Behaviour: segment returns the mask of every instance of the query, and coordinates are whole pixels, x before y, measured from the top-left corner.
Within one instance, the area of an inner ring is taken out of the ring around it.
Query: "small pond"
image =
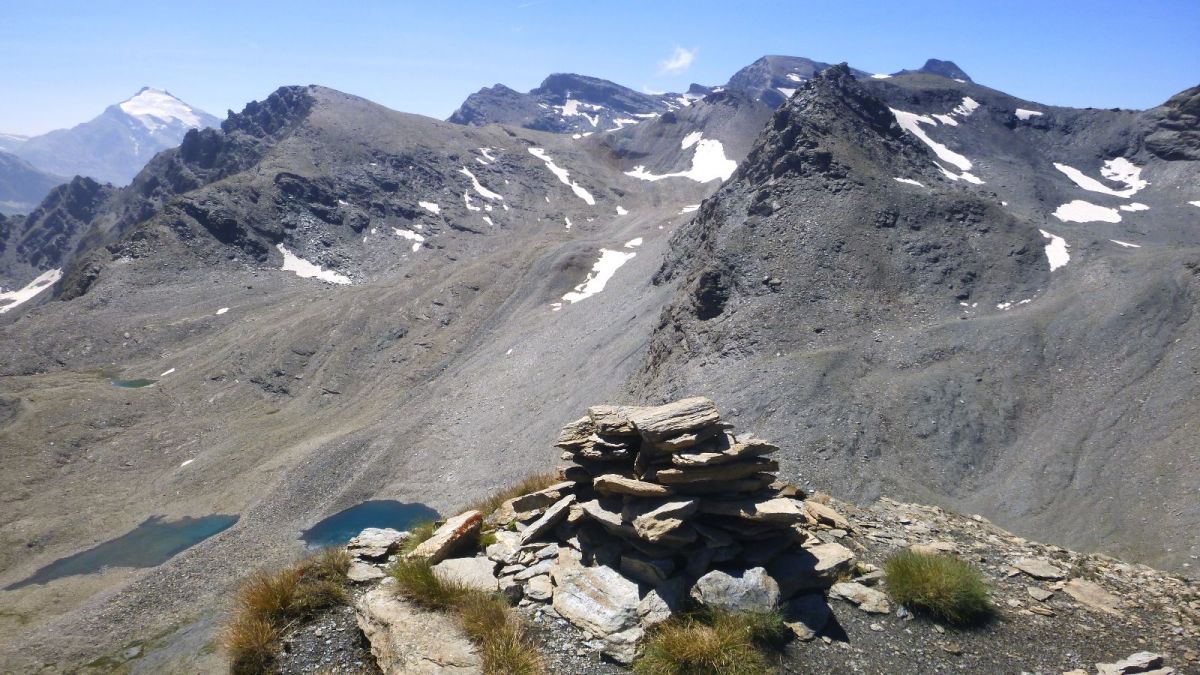
[[[81,552],[57,560],[36,571],[32,576],[6,586],[5,591],[35,584],[43,584],[61,577],[94,573],[110,567],[152,567],[160,564],[186,549],[228,528],[238,521],[238,515],[210,515],[197,518],[185,517],[175,521],[164,521],[162,516],[152,516],[128,533]]]
[[[301,533],[301,538],[309,548],[317,548],[343,545],[367,527],[390,528],[403,531],[417,524],[439,518],[439,514],[431,508],[419,503],[405,503],[393,500],[374,500],[364,502],[327,517]]]
[[[113,386],[124,388],[140,388],[149,386],[157,382],[153,379],[139,378],[137,379],[127,379],[129,380],[113,379],[111,382]]]

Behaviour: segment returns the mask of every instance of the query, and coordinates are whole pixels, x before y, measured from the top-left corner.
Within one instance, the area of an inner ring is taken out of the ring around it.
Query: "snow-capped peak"
[[[178,122],[189,128],[198,128],[204,125],[200,117],[190,106],[163,90],[144,87],[134,96],[118,105],[122,111],[136,118],[151,131],[174,122]]]

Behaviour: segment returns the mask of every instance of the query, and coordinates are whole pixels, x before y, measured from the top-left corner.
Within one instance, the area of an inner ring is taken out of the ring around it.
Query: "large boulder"
[[[569,507],[575,502],[575,495],[570,494],[551,505],[539,519],[531,524],[521,533],[521,544],[526,544],[536,540],[550,531],[567,516]]]
[[[423,610],[398,598],[390,585],[382,585],[360,596],[355,605],[357,623],[370,644],[372,653],[384,674],[427,675],[473,675],[482,673],[482,663],[474,645],[467,638],[451,614]]]
[[[482,514],[478,511],[471,510],[449,519],[427,540],[416,547],[410,555],[416,558],[424,558],[435,564],[455,553],[472,545],[478,538],[482,524]]]
[[[709,572],[698,579],[691,589],[690,595],[698,603],[716,609],[732,612],[755,611],[770,611],[778,608],[781,598],[779,585],[762,567],[756,567],[740,572],[732,573],[716,570]]]
[[[384,559],[410,537],[410,533],[388,528],[366,528],[347,543],[346,550],[355,558],[374,561]]]
[[[552,569],[551,573],[555,588],[552,606],[563,618],[605,642],[604,652],[620,662],[629,663],[636,654],[636,642],[640,635],[638,606],[641,600],[637,584],[607,566],[584,567],[571,555],[564,552]]]

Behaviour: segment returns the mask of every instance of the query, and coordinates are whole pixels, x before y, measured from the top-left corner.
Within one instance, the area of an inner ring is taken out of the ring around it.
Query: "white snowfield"
[[[1015,116],[1019,119],[1024,121],[1036,116],[1041,116],[1045,113],[1039,111],[1017,108],[1015,111]]]
[[[122,111],[137,118],[148,130],[153,131],[172,122],[179,122],[188,127],[199,128],[202,123],[198,115],[188,106],[165,91],[147,88],[119,105]]]
[[[440,208],[439,204],[433,202],[423,201],[419,201],[418,204],[419,207],[433,214],[440,214]]]
[[[1122,241],[1113,239],[1110,239],[1111,242],[1123,247],[1130,248],[1140,248],[1140,245]]]
[[[647,171],[644,166],[637,166],[631,171],[624,174],[641,180],[654,181],[675,177],[686,178],[701,183],[705,183],[714,180],[727,180],[737,168],[737,161],[726,158],[721,141],[713,139],[702,139],[702,132],[693,132],[684,138],[681,143],[682,150],[695,146],[690,169],[686,171],[667,174],[654,174]]]
[[[418,251],[425,240],[425,236],[412,231],[399,228],[392,228],[395,235],[414,242],[411,249],[414,252]],[[491,220],[484,216],[484,219],[489,221],[489,225]]]
[[[892,179],[898,182],[912,185],[920,187],[925,187],[923,184],[916,180],[907,178],[895,177]]]
[[[1188,203],[1193,206],[1200,207],[1200,200],[1196,200],[1198,201],[1189,201]]]
[[[1148,185],[1148,182],[1140,178],[1141,169],[1122,157],[1105,161],[1100,171],[1101,175],[1108,180],[1127,185],[1125,190],[1116,190],[1088,176],[1078,169],[1062,163],[1054,163],[1055,168],[1066,175],[1079,187],[1089,191],[1105,194],[1122,198],[1129,198]]]
[[[630,212],[622,206],[617,204],[616,209],[616,214],[619,216],[627,215]]]
[[[690,205],[686,205],[681,208],[679,215],[680,215],[697,211],[700,207],[700,204],[694,204]]]
[[[1149,206],[1138,202],[1133,203],[1119,206],[1120,211],[1135,212],[1149,210]]]
[[[60,280],[62,276],[62,269],[52,269],[44,272],[34,279],[21,289],[5,291],[0,286],[0,315],[5,313],[28,301]]]
[[[1080,223],[1093,222],[1102,222],[1117,223],[1121,221],[1121,216],[1117,209],[1100,206],[1083,200],[1074,200],[1058,207],[1053,213],[1055,217],[1064,222],[1076,222]]]
[[[894,109],[890,109],[901,128],[915,136],[932,149],[939,159],[956,167],[960,170],[962,174],[956,174],[938,165],[946,176],[954,180],[963,180],[975,184],[984,184],[983,180],[969,172],[974,166],[969,159],[930,138],[921,125],[938,126],[938,121],[931,117]],[[979,104],[975,104],[963,115],[969,115]],[[967,108],[965,102],[971,99],[966,98],[962,107]]]
[[[574,304],[601,292],[620,267],[636,256],[636,252],[625,252],[617,250],[601,249],[600,256],[583,282],[575,287],[574,290],[562,296],[562,300]],[[635,245],[634,240],[627,243],[626,246]]]
[[[285,258],[281,270],[294,272],[298,276],[304,278],[315,278],[330,283],[342,285],[348,285],[352,283],[350,278],[330,270],[326,270],[314,264],[295,255],[280,243],[275,246]]]
[[[874,79],[888,79],[892,77],[891,75],[887,74],[879,73],[870,75]]]
[[[568,186],[572,189],[573,193],[589,205],[595,205],[595,200],[591,194],[584,188],[569,179],[569,171],[556,165],[553,160],[543,148],[528,148],[530,154],[543,161],[548,169],[564,184]]]
[[[979,103],[970,97],[964,97],[959,105],[952,110],[952,114],[958,115],[963,117],[970,116],[980,105]]]
[[[490,200],[498,200],[503,201],[504,197],[482,186],[477,177],[465,166],[460,169],[460,173],[466,175],[472,182],[473,189],[481,196]]]
[[[223,308],[219,308],[216,312],[216,315],[220,316],[228,312],[230,308],[228,307],[221,307]]]
[[[571,99],[567,99],[563,106],[556,106],[564,117],[571,116],[582,116],[594,127],[598,126],[599,115],[588,115],[580,110],[581,107],[591,108],[594,111],[605,109],[603,107]]]
[[[1046,238],[1052,240],[1045,247],[1045,252],[1052,272],[1068,263],[1070,258],[1068,250],[1069,246],[1062,237],[1054,235],[1044,230],[1040,230],[1041,234]]]

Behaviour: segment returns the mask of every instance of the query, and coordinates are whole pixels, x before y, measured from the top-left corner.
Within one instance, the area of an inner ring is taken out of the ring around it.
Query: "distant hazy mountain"
[[[17,156],[0,150],[0,214],[26,213],[33,209],[45,198],[52,188],[67,181],[66,179],[43,172]]]
[[[124,102],[110,106],[98,117],[69,129],[57,130],[19,142],[14,137],[12,151],[43,171],[64,176],[82,175],[119,185],[126,185],[157,152],[179,145],[188,129],[219,126],[219,120],[208,113],[192,107],[165,91],[146,87]],[[1,143],[12,137],[0,137]]]
[[[17,147],[25,142],[30,137],[14,134],[0,133],[0,151],[12,152]]]

